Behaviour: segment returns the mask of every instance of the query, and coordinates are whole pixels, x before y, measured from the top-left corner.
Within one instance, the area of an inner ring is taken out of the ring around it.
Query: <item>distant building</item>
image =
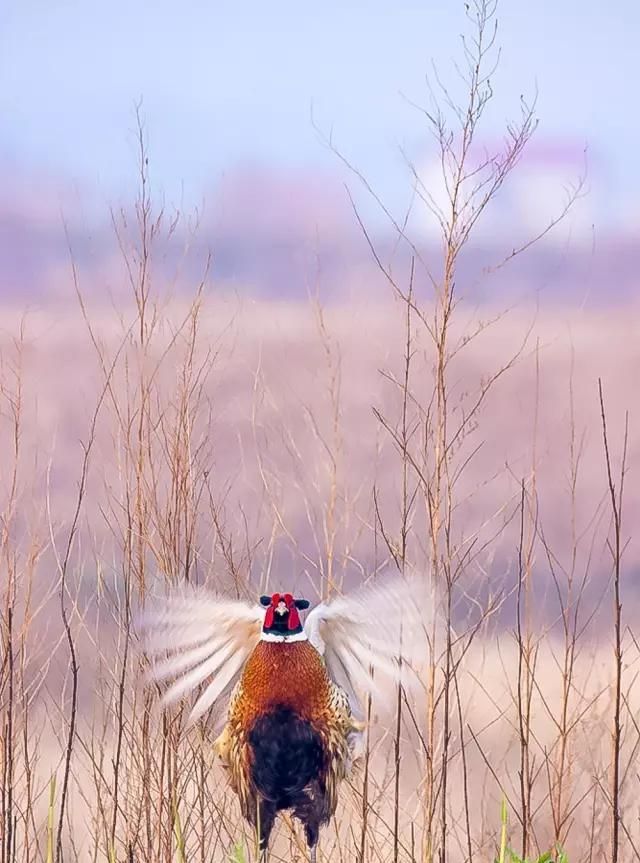
[[[473,235],[475,242],[486,244],[508,242],[520,243],[540,233],[563,212],[570,197],[582,180],[582,189],[566,216],[544,239],[548,244],[591,243],[598,212],[598,196],[602,188],[600,165],[581,144],[569,141],[538,140],[534,136],[493,201],[487,207],[477,221]],[[418,172],[421,182],[436,204],[448,215],[450,208],[440,158],[434,155],[424,163],[424,167]],[[441,226],[426,204],[421,204],[419,221],[431,241],[438,241],[441,237]],[[475,148],[467,173],[472,172],[505,147],[499,142]],[[468,200],[477,181],[487,176],[490,169],[485,170],[468,178],[463,185],[461,200]]]

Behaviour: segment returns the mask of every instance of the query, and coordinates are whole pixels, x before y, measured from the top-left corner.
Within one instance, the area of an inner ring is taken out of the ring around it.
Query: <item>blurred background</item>
[[[381,243],[394,238],[387,218],[334,149],[362,174],[395,218],[401,221],[413,196],[410,164],[438,198],[441,187],[436,148],[420,108],[430,105],[425,75],[435,84],[434,68],[456,97],[463,93],[453,64],[461,59],[460,33],[469,32],[464,3],[330,1],[311,7],[293,2],[164,2],[8,0],[0,12],[0,290],[3,298],[62,299],[69,291],[69,256],[64,221],[75,253],[96,292],[109,290],[110,262],[115,253],[109,210],[131,204],[138,187],[135,105],[141,104],[154,200],[180,212],[200,213],[195,250],[212,250],[216,285],[249,296],[307,298],[310,282],[331,299],[384,290],[369,269],[371,259],[345,189],[347,183],[367,226]],[[637,291],[640,174],[636,155],[640,126],[633,88],[640,10],[632,1],[618,3],[615,16],[590,0],[542,1],[535,6],[503,0],[498,11],[500,58],[492,83],[495,94],[484,119],[480,148],[499,146],[507,123],[519,117],[521,96],[535,104],[539,127],[520,165],[474,232],[474,263],[487,266],[522,238],[540,230],[562,210],[568,189],[583,178],[582,194],[569,217],[528,256],[527,266],[474,288],[476,297],[543,295],[545,301],[595,304],[628,301]],[[418,201],[411,214],[417,243],[438,243],[437,225]]]
[[[0,11],[0,710],[0,773],[16,792],[0,795],[1,859],[40,860],[52,777],[70,788],[57,811],[67,860],[110,859],[171,862],[177,812],[184,811],[189,859],[225,861],[243,829],[222,788],[201,797],[208,744],[199,752],[173,722],[148,732],[130,611],[154,591],[188,580],[244,597],[285,589],[315,601],[387,568],[412,566],[449,588],[456,647],[435,648],[427,700],[434,712],[416,784],[416,726],[408,731],[401,826],[413,850],[415,822],[430,849],[444,787],[443,825],[455,835],[459,860],[494,859],[502,800],[521,801],[520,823],[534,823],[540,853],[561,840],[573,860],[616,859],[609,851],[612,704],[624,655],[622,811],[631,861],[640,845],[636,779],[640,653],[633,625],[640,607],[639,470],[640,268],[640,127],[636,88],[640,4],[619,0],[613,12],[594,0],[499,0],[496,45],[487,60],[492,92],[467,160],[473,179],[499,153],[529,105],[539,125],[455,258],[455,272],[444,293],[442,228],[422,198],[442,206],[447,192],[429,115],[434,91],[451,127],[469,99],[460,71],[477,30],[467,18],[492,0],[328,0],[313,4],[290,0],[1,0]],[[391,829],[390,761],[380,749],[371,810],[360,804],[362,834],[379,861],[402,860]],[[354,860],[355,823],[348,808],[326,860]],[[440,695],[459,661],[463,672],[456,705]],[[613,627],[615,562],[622,591],[621,627]],[[611,489],[623,510],[616,560]],[[608,423],[611,487],[603,447],[603,412]],[[432,765],[449,763],[458,771],[446,784]],[[283,861],[296,860],[283,828]],[[17,825],[19,851],[12,856],[10,832]],[[414,259],[411,302],[403,301]],[[616,631],[624,647],[613,665]]]
[[[431,275],[443,272],[442,228],[423,199],[447,207],[441,159],[431,123],[434,95],[454,129],[456,105],[467,106],[464,46],[473,51],[475,7],[460,3],[327,2],[311,10],[296,3],[174,3],[26,2],[5,4],[0,15],[0,337],[9,391],[21,380],[33,475],[48,483],[63,526],[72,514],[80,454],[106,368],[124,366],[119,398],[145,401],[127,376],[132,365],[163,389],[156,407],[172,410],[186,379],[175,375],[197,347],[209,372],[191,421],[208,453],[202,475],[215,477],[217,498],[229,504],[229,521],[256,539],[275,535],[286,559],[296,544],[296,572],[332,556],[318,539],[321,523],[336,517],[333,496],[341,475],[343,566],[348,569],[354,547],[367,566],[373,565],[372,488],[376,484],[391,522],[399,516],[398,453],[371,409],[398,421],[396,381],[404,360],[403,310],[370,247],[401,285],[407,285],[409,258],[417,255],[414,289],[433,315]],[[454,339],[461,339],[448,371],[454,411],[466,417],[484,383],[504,367],[467,438],[479,451],[464,468],[466,500],[458,512],[461,533],[485,532],[495,516],[510,519],[524,477],[545,507],[546,530],[568,548],[570,528],[560,517],[568,493],[587,521],[595,511],[607,533],[597,380],[603,378],[613,434],[621,438],[625,411],[637,401],[640,179],[634,142],[640,138],[632,88],[640,10],[630,1],[608,16],[596,2],[542,2],[534,10],[514,0],[502,0],[485,33],[491,92],[468,159],[471,169],[505,150],[505,138],[530,105],[538,127],[503,184],[479,218],[456,261]],[[120,457],[107,403],[99,418],[105,444],[94,457],[93,489],[85,504],[99,512],[104,480]],[[426,328],[413,322],[415,405],[430,404],[434,349]],[[506,531],[479,577],[513,570],[513,537]],[[264,502],[266,457],[278,490],[278,528]],[[153,313],[148,334],[138,327],[140,291],[148,293]],[[628,457],[632,466],[640,453],[640,440],[631,417]],[[640,512],[640,490],[632,478],[627,488],[629,510]],[[580,489],[570,478],[577,451],[584,462]],[[610,569],[604,538],[596,568],[601,576]],[[152,354],[156,359],[163,373],[149,372]]]

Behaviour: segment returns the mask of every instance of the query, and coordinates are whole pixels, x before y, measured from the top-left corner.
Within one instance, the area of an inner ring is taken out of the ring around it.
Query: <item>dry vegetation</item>
[[[443,233],[442,258],[425,262],[401,223],[392,223],[411,263],[401,280],[390,265],[377,259],[391,299],[378,305],[265,304],[218,298],[202,281],[188,301],[159,276],[154,264],[175,224],[152,206],[141,137],[141,187],[134,218],[114,218],[130,300],[117,306],[86,301],[80,276],[73,272],[76,304],[2,319],[0,379],[0,557],[2,600],[0,861],[217,861],[253,859],[253,842],[212,759],[210,728],[181,733],[181,715],[159,713],[155,693],[143,689],[144,660],[137,651],[134,614],[152,591],[185,579],[245,597],[285,587],[315,599],[389,568],[413,567],[435,579],[446,636],[437,630],[423,671],[424,699],[410,704],[401,691],[372,706],[366,757],[333,826],[322,835],[320,859],[331,861],[493,861],[500,843],[502,800],[506,801],[510,844],[524,859],[561,845],[573,862],[640,858],[636,776],[639,649],[633,627],[638,550],[632,532],[640,502],[634,471],[640,439],[626,408],[634,402],[640,345],[630,313],[483,309],[482,320],[456,279],[456,266],[475,223],[513,169],[535,126],[529,107],[506,136],[504,150],[469,172],[467,160],[491,90],[486,66],[494,38],[492,7],[480,2],[472,7],[473,35],[465,46],[467,97],[463,110],[443,88],[439,99],[450,114],[429,107],[424,114],[440,148],[452,206],[438,213]],[[287,820],[280,825],[272,860],[304,860],[304,845]],[[416,195],[432,203],[416,177]]]
[[[60,834],[69,859],[126,859],[130,844],[139,860],[177,859],[173,798],[181,815],[188,859],[222,860],[244,833],[233,798],[220,789],[223,778],[211,767],[207,737],[179,740],[178,722],[149,713],[140,688],[129,615],[162,572],[170,582],[187,577],[245,595],[285,584],[311,597],[328,592],[392,564],[403,543],[404,472],[396,450],[376,421],[372,408],[389,417],[403,404],[379,369],[398,374],[403,364],[390,347],[402,333],[401,307],[334,308],[320,321],[316,308],[249,304],[240,308],[213,300],[198,309],[198,325],[172,301],[144,349],[131,331],[121,336],[115,314],[93,309],[93,331],[105,363],[98,362],[79,313],[42,313],[27,320],[24,341],[3,340],[3,779],[3,829],[16,848],[5,860],[46,860],[50,777],[57,776],[53,811],[59,818],[72,707],[76,724],[69,768],[67,807]],[[465,644],[492,602],[496,612],[483,622],[456,675],[450,708],[447,805],[450,860],[466,859],[465,787],[474,861],[490,859],[497,840],[501,795],[509,801],[511,828],[519,842],[524,795],[530,847],[546,848],[558,836],[577,860],[608,857],[614,666],[611,567],[605,542],[610,526],[596,377],[603,378],[610,420],[623,417],[638,359],[627,316],[567,313],[573,324],[537,316],[529,349],[488,398],[468,447],[483,446],[457,483],[460,516],[453,533],[458,546],[479,537],[454,589],[455,629]],[[362,775],[347,796],[339,841],[328,832],[323,846],[330,859],[352,859],[365,840],[364,860],[394,860],[394,748],[379,729],[396,725],[387,710],[373,727],[372,756],[364,799]],[[439,800],[442,745],[442,703],[437,703],[432,745],[427,746],[424,718],[401,717],[398,860],[426,859],[428,781]],[[632,626],[624,627],[622,814],[626,830],[635,835],[633,754],[640,738],[635,718],[638,655]],[[459,390],[470,392],[505,359],[533,317],[522,310],[503,319],[484,342],[474,344],[456,375]],[[76,697],[59,602],[63,566],[96,396],[107,373],[110,378],[93,439],[80,517],[66,572],[65,604],[77,663]],[[407,481],[415,505],[405,538],[409,558],[426,559],[426,507],[413,478]],[[623,577],[625,620],[631,624],[636,589],[629,575],[637,566],[637,547],[625,549]],[[415,335],[415,381],[430,376],[428,348]],[[627,486],[624,515],[632,526],[640,501],[633,481]],[[628,445],[632,467],[639,442],[632,426]],[[135,308],[121,310],[124,321],[137,321]],[[600,333],[616,350],[597,350]],[[634,856],[625,831],[623,860]],[[522,757],[528,774],[523,790],[519,780]],[[281,859],[297,859],[284,843]],[[441,691],[441,670],[429,684]],[[620,441],[620,427],[609,429],[613,441]]]

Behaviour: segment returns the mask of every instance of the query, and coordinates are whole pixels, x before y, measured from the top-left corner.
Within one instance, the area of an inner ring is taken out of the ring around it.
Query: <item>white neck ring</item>
[[[285,634],[268,633],[262,632],[260,638],[261,641],[276,643],[289,643],[307,641],[307,636],[305,632],[301,632],[289,635]]]

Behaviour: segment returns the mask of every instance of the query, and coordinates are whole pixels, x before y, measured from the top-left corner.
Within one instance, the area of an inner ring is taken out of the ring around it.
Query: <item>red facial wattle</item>
[[[294,597],[290,594],[285,594],[283,598],[286,605],[289,611],[288,627],[289,631],[297,629],[300,625],[300,622],[298,610],[295,604]]]
[[[272,595],[271,604],[268,608],[265,617],[264,626],[267,630],[272,627],[274,622],[274,617],[275,609],[280,601],[280,595],[276,593]]]

